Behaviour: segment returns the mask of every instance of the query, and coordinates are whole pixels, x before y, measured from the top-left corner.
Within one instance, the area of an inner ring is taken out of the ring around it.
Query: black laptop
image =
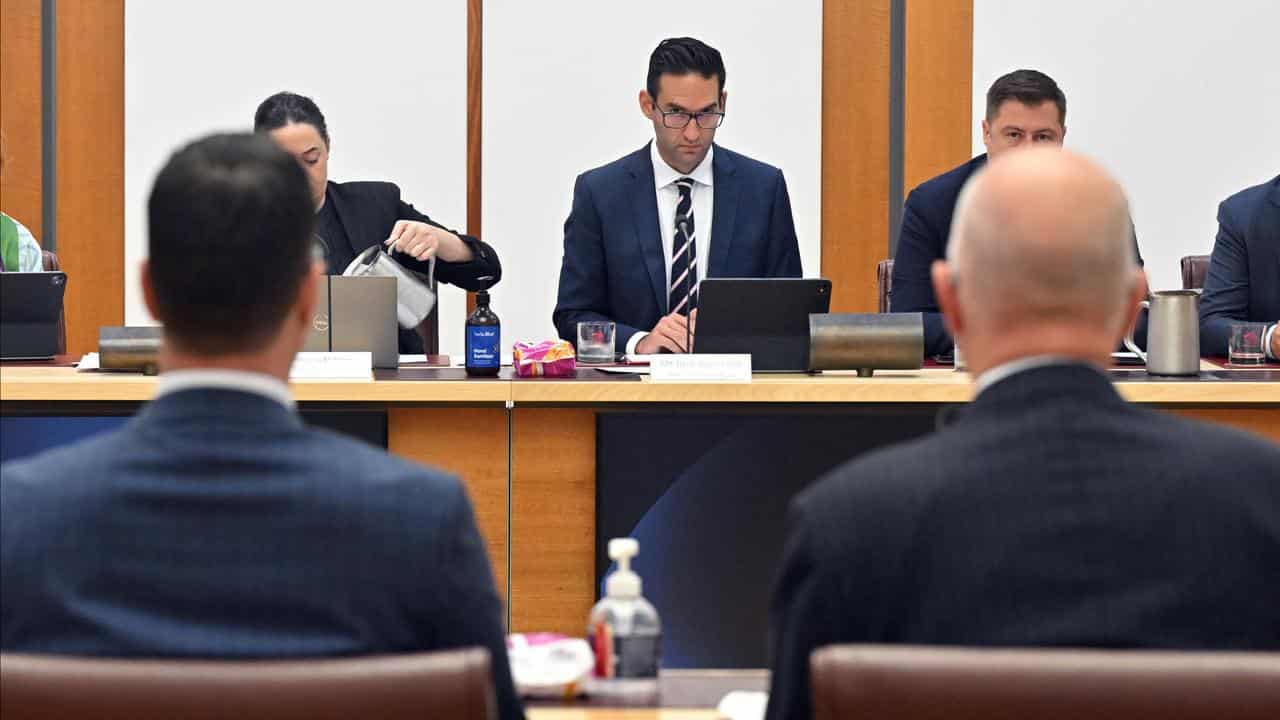
[[[60,326],[66,282],[66,273],[59,271],[43,272],[0,272],[0,359],[7,360],[52,358],[59,352]]]
[[[830,280],[790,278],[760,279],[707,278],[699,283],[696,331],[693,349],[695,353],[735,353],[752,355],[752,372],[806,372],[808,368],[809,340],[809,315],[829,312],[831,289]]]

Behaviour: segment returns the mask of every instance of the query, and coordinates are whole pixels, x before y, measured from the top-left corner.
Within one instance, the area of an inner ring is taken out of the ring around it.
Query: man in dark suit
[[[1280,648],[1280,446],[1247,434],[1137,407],[1121,398],[1105,376],[1111,350],[1130,324],[1143,293],[1142,274],[1132,257],[1127,203],[1119,186],[1097,165],[1065,151],[1027,150],[990,165],[962,193],[947,260],[935,264],[932,277],[950,330],[960,341],[977,384],[976,398],[933,435],[864,456],[831,473],[795,500],[772,612],[773,673],[769,718],[810,718],[809,657],[820,646],[842,643],[902,643],[987,646],[1061,646],[1197,648]]]
[[[945,257],[956,200],[963,186],[976,171],[1008,151],[1035,146],[1061,146],[1065,137],[1066,98],[1052,78],[1036,70],[1016,70],[997,79],[987,91],[986,116],[982,123],[983,139],[987,152],[916,187],[905,200],[892,278],[892,312],[923,312],[926,356],[949,354],[953,349],[953,342],[944,325],[930,279],[930,264]],[[1137,263],[1142,264],[1135,233],[1132,241]],[[1145,345],[1145,324],[1138,329],[1139,344]]]
[[[304,426],[286,384],[291,364],[308,331],[322,269],[311,253],[314,210],[302,169],[262,135],[223,135],[200,140],[175,153],[156,179],[149,201],[149,257],[142,279],[148,307],[166,326],[156,398],[120,430],[3,467],[0,500],[0,648],[14,652],[131,657],[276,658],[412,652],[466,646],[488,648],[502,717],[522,717],[509,672],[499,600],[467,495],[456,479],[399,459],[357,441]]]
[[[1205,355],[1227,356],[1231,322],[1268,322],[1263,339],[1263,348],[1270,360],[1280,359],[1280,332],[1276,332],[1280,309],[1280,175],[1270,181],[1244,190],[1228,198],[1220,204],[1218,214],[1219,229],[1212,253],[1200,306],[1201,349]]]
[[[630,353],[685,352],[690,315],[696,310],[698,282],[702,277],[800,277],[801,265],[787,187],[780,170],[714,144],[716,129],[726,117],[725,67],[718,51],[691,37],[664,40],[651,54],[646,88],[639,93],[640,110],[653,124],[655,138],[648,146],[609,164],[582,174],[576,180],[572,208],[564,229],[564,249],[554,321],[560,337],[576,344],[578,321],[615,321],[617,351]]]

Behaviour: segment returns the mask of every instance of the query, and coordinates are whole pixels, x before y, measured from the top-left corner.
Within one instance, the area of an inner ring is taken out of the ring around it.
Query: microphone
[[[678,219],[678,226],[691,246],[687,250],[689,267],[685,274],[684,283],[686,295],[686,352],[692,354],[693,350],[692,343],[691,320],[693,299],[690,290],[691,274],[696,271],[696,246],[693,239],[687,231],[687,215],[681,215]]]

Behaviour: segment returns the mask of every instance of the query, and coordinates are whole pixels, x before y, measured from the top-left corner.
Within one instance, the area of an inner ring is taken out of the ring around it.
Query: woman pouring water
[[[324,249],[328,274],[341,274],[356,256],[375,243],[383,243],[384,249],[406,268],[427,275],[435,258],[434,279],[473,291],[491,287],[501,276],[501,265],[494,249],[476,238],[450,231],[401,199],[399,187],[389,182],[331,182],[326,171],[330,152],[330,141],[324,116],[311,98],[289,92],[280,92],[261,102],[254,115],[254,132],[264,132],[297,160],[307,174],[317,210],[316,233]],[[414,330],[400,329],[399,345],[401,354],[424,353],[423,340]]]

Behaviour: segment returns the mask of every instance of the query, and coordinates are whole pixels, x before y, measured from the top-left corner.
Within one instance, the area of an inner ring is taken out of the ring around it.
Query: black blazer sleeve
[[[397,219],[422,222],[455,234],[470,248],[474,255],[473,259],[467,262],[454,263],[437,261],[435,276],[438,282],[448,283],[472,291],[487,289],[501,279],[502,270],[497,253],[493,248],[475,237],[459,233],[436,222],[401,198],[399,188],[393,185],[395,189],[395,210]],[[425,275],[429,269],[429,263],[420,261],[402,253],[395,253],[395,260]],[[491,281],[480,278],[492,277]]]
[[[1201,354],[1226,357],[1231,323],[1242,321],[1249,317],[1249,273],[1248,254],[1240,221],[1225,202],[1219,205],[1218,218],[1219,228],[1212,251],[1200,305]]]
[[[799,278],[803,275],[791,204],[785,178],[778,170],[776,188],[770,215],[770,241],[768,264],[765,277],[788,278]]]

